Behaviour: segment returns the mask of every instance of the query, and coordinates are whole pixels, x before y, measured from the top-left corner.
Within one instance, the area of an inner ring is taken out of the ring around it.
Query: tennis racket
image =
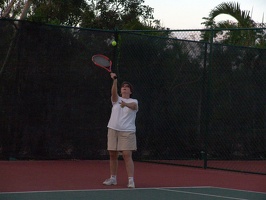
[[[112,73],[111,66],[112,68],[112,62],[107,56],[100,54],[95,54],[97,55],[93,55],[92,58],[92,62],[97,66],[106,70],[110,73]],[[115,79],[118,77],[114,77]]]

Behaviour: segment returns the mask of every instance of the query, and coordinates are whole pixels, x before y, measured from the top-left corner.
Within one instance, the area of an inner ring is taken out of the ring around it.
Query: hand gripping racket
[[[112,73],[111,66],[112,68],[112,61],[107,57],[101,54],[95,54],[97,55],[93,55],[92,58],[92,62],[97,66],[106,70],[110,73]],[[118,77],[114,77],[115,79]]]

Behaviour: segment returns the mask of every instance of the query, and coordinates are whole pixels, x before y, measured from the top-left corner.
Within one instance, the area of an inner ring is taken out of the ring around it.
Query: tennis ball
[[[116,44],[116,41],[112,41],[112,46],[116,46],[117,42]]]

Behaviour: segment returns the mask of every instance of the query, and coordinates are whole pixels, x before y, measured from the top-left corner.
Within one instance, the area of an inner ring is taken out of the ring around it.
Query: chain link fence
[[[109,119],[111,109],[110,92],[112,82],[107,72],[94,66],[91,60],[92,55],[100,53],[110,57],[113,62],[113,70],[117,73],[120,84],[124,79],[132,83],[135,87],[133,97],[139,100],[139,110],[136,123],[137,127],[138,151],[134,153],[135,160],[208,168],[215,168],[253,173],[266,174],[266,105],[266,48],[245,47],[265,42],[265,28],[244,30],[227,30],[222,33],[225,43],[221,44],[218,35],[221,31],[206,30],[152,31],[108,31],[43,25],[19,21],[0,20],[0,65],[1,69],[0,102],[1,106],[0,121],[0,159],[108,159],[106,148],[107,123]],[[242,46],[233,44],[236,40],[239,34],[243,41]],[[114,47],[110,44],[114,38],[118,44]]]

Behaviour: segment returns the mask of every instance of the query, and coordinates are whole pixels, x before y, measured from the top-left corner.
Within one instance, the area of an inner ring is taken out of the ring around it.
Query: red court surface
[[[127,182],[125,167],[123,161],[119,161],[118,185],[114,186],[105,186],[101,183],[109,176],[109,161],[105,160],[101,161],[96,160],[92,161],[82,160],[74,161],[0,161],[0,192],[44,191],[65,190],[79,190],[102,189],[115,189],[126,188]],[[209,186],[251,191],[260,192],[266,192],[266,175],[249,174],[236,172],[230,172],[218,170],[203,169],[184,167],[169,165],[135,162],[135,180],[137,188],[168,187],[184,187]]]
[[[257,174],[262,174],[266,175],[266,160],[208,160],[207,164],[209,169],[226,169],[232,171],[236,171],[247,172]],[[186,166],[203,166],[203,160],[155,160],[153,161],[158,163],[158,162],[167,164],[172,164]]]

